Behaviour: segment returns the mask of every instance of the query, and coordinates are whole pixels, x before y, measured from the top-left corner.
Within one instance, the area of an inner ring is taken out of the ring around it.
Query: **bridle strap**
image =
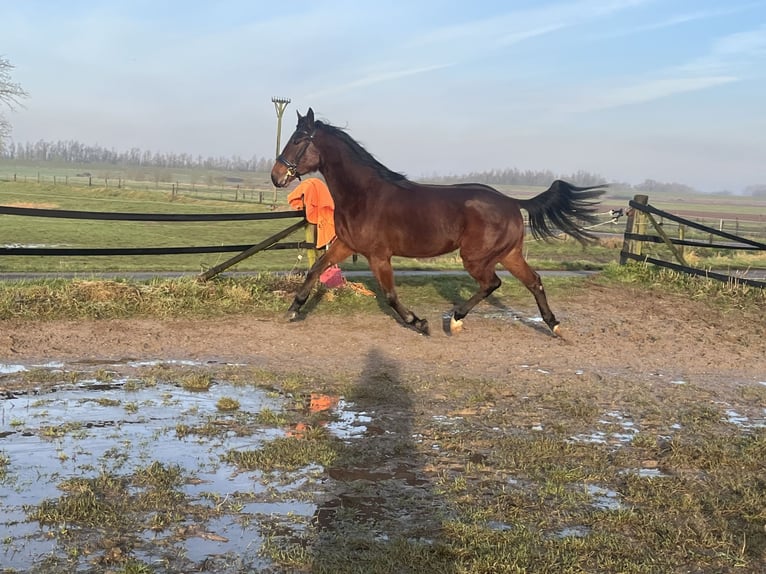
[[[290,177],[296,177],[300,182],[301,178],[297,171],[297,164],[294,163],[284,158],[281,153],[276,159],[277,162],[281,163],[287,167],[287,175]]]
[[[304,130],[298,132],[304,134],[307,138],[307,142],[303,149],[298,153],[294,163],[286,159],[281,153],[276,159],[277,162],[281,163],[287,167],[287,175],[290,177],[294,177],[301,181],[301,174],[298,173],[298,163],[301,159],[313,141],[314,136],[316,132],[316,129],[310,133]]]

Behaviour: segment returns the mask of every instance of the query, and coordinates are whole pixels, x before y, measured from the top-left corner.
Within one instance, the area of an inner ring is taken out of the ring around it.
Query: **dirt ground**
[[[428,338],[400,325],[392,316],[381,312],[354,316],[329,315],[316,310],[293,324],[279,319],[268,320],[237,316],[209,321],[144,319],[77,321],[0,321],[0,362],[25,365],[52,361],[93,363],[151,359],[243,363],[272,370],[355,374],[370,366],[370,361],[394,362],[402,374],[422,375],[426,374],[474,377],[503,377],[522,368],[537,368],[553,373],[581,372],[641,379],[660,376],[672,379],[743,382],[766,381],[766,315],[757,311],[720,310],[703,301],[631,287],[605,286],[595,283],[587,289],[551,298],[551,304],[564,329],[564,339],[554,338],[542,323],[531,319],[536,316],[533,300],[483,302],[467,319],[463,333],[449,337],[440,328],[442,309],[416,309],[431,322],[432,335]],[[514,305],[512,311],[502,305]]]
[[[730,529],[699,538],[722,538],[736,547],[745,525],[750,533],[748,555],[735,564],[742,572],[760,572],[763,527],[757,501],[746,507],[748,488],[731,487],[726,468],[725,491],[708,471],[705,480],[694,481],[701,451],[689,436],[745,432],[729,421],[732,415],[747,424],[763,424],[763,385],[766,385],[766,319],[760,309],[724,311],[707,302],[637,287],[607,286],[587,278],[587,288],[548,297],[564,330],[564,338],[554,337],[539,319],[531,296],[483,302],[465,321],[465,331],[450,337],[440,327],[442,309],[415,309],[429,319],[433,333],[428,338],[400,325],[389,313],[376,312],[347,316],[323,311],[321,301],[302,321],[234,316],[215,320],[0,321],[0,393],[29,384],[22,376],[2,375],[2,364],[30,366],[64,362],[68,370],[129,368],[132,361],[192,360],[194,363],[238,364],[264,369],[267,373],[301,373],[301,392],[311,395],[305,420],[314,415],[314,383],[320,400],[324,383],[340,382],[361,414],[369,417],[363,435],[345,442],[340,454],[322,474],[320,491],[315,477],[300,479],[306,490],[300,500],[316,500],[316,529],[307,536],[304,525],[279,521],[279,530],[287,534],[275,542],[285,557],[310,544],[304,572],[360,571],[357,564],[375,561],[362,548],[382,551],[382,560],[432,559],[419,550],[400,556],[379,539],[443,540],[445,515],[471,533],[476,516],[494,516],[501,520],[502,532],[489,530],[463,540],[446,537],[450,544],[465,544],[465,570],[440,563],[421,572],[471,571],[471,560],[480,560],[482,540],[500,540],[489,536],[546,530],[565,533],[567,527],[591,524],[593,509],[575,511],[570,493],[584,484],[568,484],[579,472],[569,472],[586,460],[602,460],[608,469],[597,484],[600,492],[631,493],[623,478],[628,468],[680,474],[667,490],[681,502],[703,493],[703,500],[728,505],[719,512],[724,516],[748,515],[749,523],[731,519]],[[143,556],[165,560],[172,549],[173,558],[167,571],[234,573],[244,550],[238,546],[232,555],[210,555],[193,565],[173,544],[201,543],[176,523],[162,543],[137,539],[132,532],[89,535],[86,528],[74,542],[68,533],[58,547],[76,547],[89,550],[81,555],[101,561],[94,571],[113,572],[110,560],[143,552]],[[675,461],[669,453],[677,450],[646,446],[664,444],[682,419],[685,425],[695,417],[712,421],[695,431],[691,422],[686,440],[695,458]],[[690,557],[661,548],[651,530],[631,532],[631,544],[640,539],[635,558],[641,562],[641,544],[658,544],[653,556],[663,556],[658,571],[681,572],[675,566]],[[564,534],[542,539],[540,550],[561,537],[549,560],[588,560]],[[660,523],[672,514],[674,519],[700,525],[708,519],[683,506],[648,507]],[[544,472],[566,482],[555,496],[548,482],[535,484],[532,461],[545,452]],[[715,446],[711,454],[747,470],[749,485],[759,462],[722,454]],[[571,437],[587,450],[550,449],[543,436]],[[205,533],[241,540],[211,519],[198,518]],[[491,501],[512,495],[514,518],[507,518]],[[179,451],[191,448],[178,434],[174,419],[163,441],[176,440]],[[460,488],[451,494],[450,485],[464,485],[480,494],[469,501]],[[734,567],[734,550],[720,554],[720,564]],[[633,431],[662,442],[632,443]],[[122,540],[118,556],[100,550]],[[252,515],[266,533],[271,519]],[[281,569],[278,559],[269,572],[296,572],[292,567]],[[8,548],[24,547],[28,540],[18,536]],[[124,440],[112,452],[144,440]],[[205,476],[207,463],[188,472]],[[223,448],[217,442],[211,449],[217,461]],[[235,501],[254,502],[234,492]],[[627,523],[602,528],[627,529]],[[697,572],[724,572],[720,567]],[[505,524],[527,524],[516,530]],[[551,571],[545,564],[533,571]],[[297,491],[284,488],[286,498]]]

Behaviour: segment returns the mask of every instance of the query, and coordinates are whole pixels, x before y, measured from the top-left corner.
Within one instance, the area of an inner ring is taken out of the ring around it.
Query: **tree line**
[[[271,171],[274,159],[254,156],[247,158],[236,156],[227,157],[221,156],[217,157],[177,153],[154,152],[137,148],[121,151],[97,145],[87,145],[74,140],[45,141],[41,140],[34,143],[9,143],[0,152],[0,158],[11,161],[52,162],[75,165],[97,164],[125,167],[176,168],[201,168],[215,170],[246,171]]]
[[[490,185],[513,185],[548,186],[556,179],[562,179],[581,186],[588,186],[601,185],[608,183],[614,188],[659,193],[692,193],[696,190],[686,184],[662,182],[651,179],[647,179],[640,183],[635,185],[624,182],[609,182],[601,175],[581,170],[568,174],[557,174],[549,170],[521,170],[517,168],[474,172],[462,175],[436,176],[428,179],[436,183],[457,183],[463,181],[468,181]]]
[[[274,159],[254,155],[249,158],[237,156],[226,157],[222,156],[217,157],[177,153],[154,152],[137,148],[121,151],[97,145],[87,145],[74,140],[40,141],[33,143],[10,143],[0,150],[0,158],[9,161],[49,162],[77,166],[89,164],[139,168],[173,168],[177,169],[194,168],[246,172],[270,172]],[[470,181],[490,185],[509,185],[548,186],[554,179],[564,179],[581,186],[600,185],[607,182],[603,176],[581,170],[568,174],[557,174],[550,170],[522,170],[515,167],[455,175],[434,175],[424,179],[430,182],[447,184]],[[649,179],[634,185],[622,182],[610,182],[614,188],[657,193],[690,193],[696,191],[692,187],[678,183],[669,183]],[[758,195],[764,191],[760,188],[749,190],[752,195]]]
[[[577,185],[587,186],[604,184],[605,180],[602,176],[581,170],[567,175],[556,174],[549,170],[521,170],[517,168],[507,168],[478,172],[471,172],[467,174],[443,176],[433,176],[429,181],[446,184],[463,182],[467,181],[489,185],[514,185],[547,186],[556,179],[564,179]]]

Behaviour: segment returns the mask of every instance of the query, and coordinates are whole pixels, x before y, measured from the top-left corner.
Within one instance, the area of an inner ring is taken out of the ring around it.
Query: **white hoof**
[[[454,317],[450,317],[450,332],[453,334],[460,332],[463,328],[463,320],[457,320],[456,321]]]

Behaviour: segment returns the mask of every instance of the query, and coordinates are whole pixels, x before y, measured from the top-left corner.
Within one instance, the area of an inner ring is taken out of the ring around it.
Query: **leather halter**
[[[287,159],[281,153],[275,160],[287,167],[287,176],[297,178],[300,182],[301,178],[301,174],[298,173],[298,164],[312,142],[317,129],[315,129],[310,133],[305,130],[296,131],[297,134],[302,134],[306,136],[307,140],[306,144],[301,151],[297,154],[294,162]]]

